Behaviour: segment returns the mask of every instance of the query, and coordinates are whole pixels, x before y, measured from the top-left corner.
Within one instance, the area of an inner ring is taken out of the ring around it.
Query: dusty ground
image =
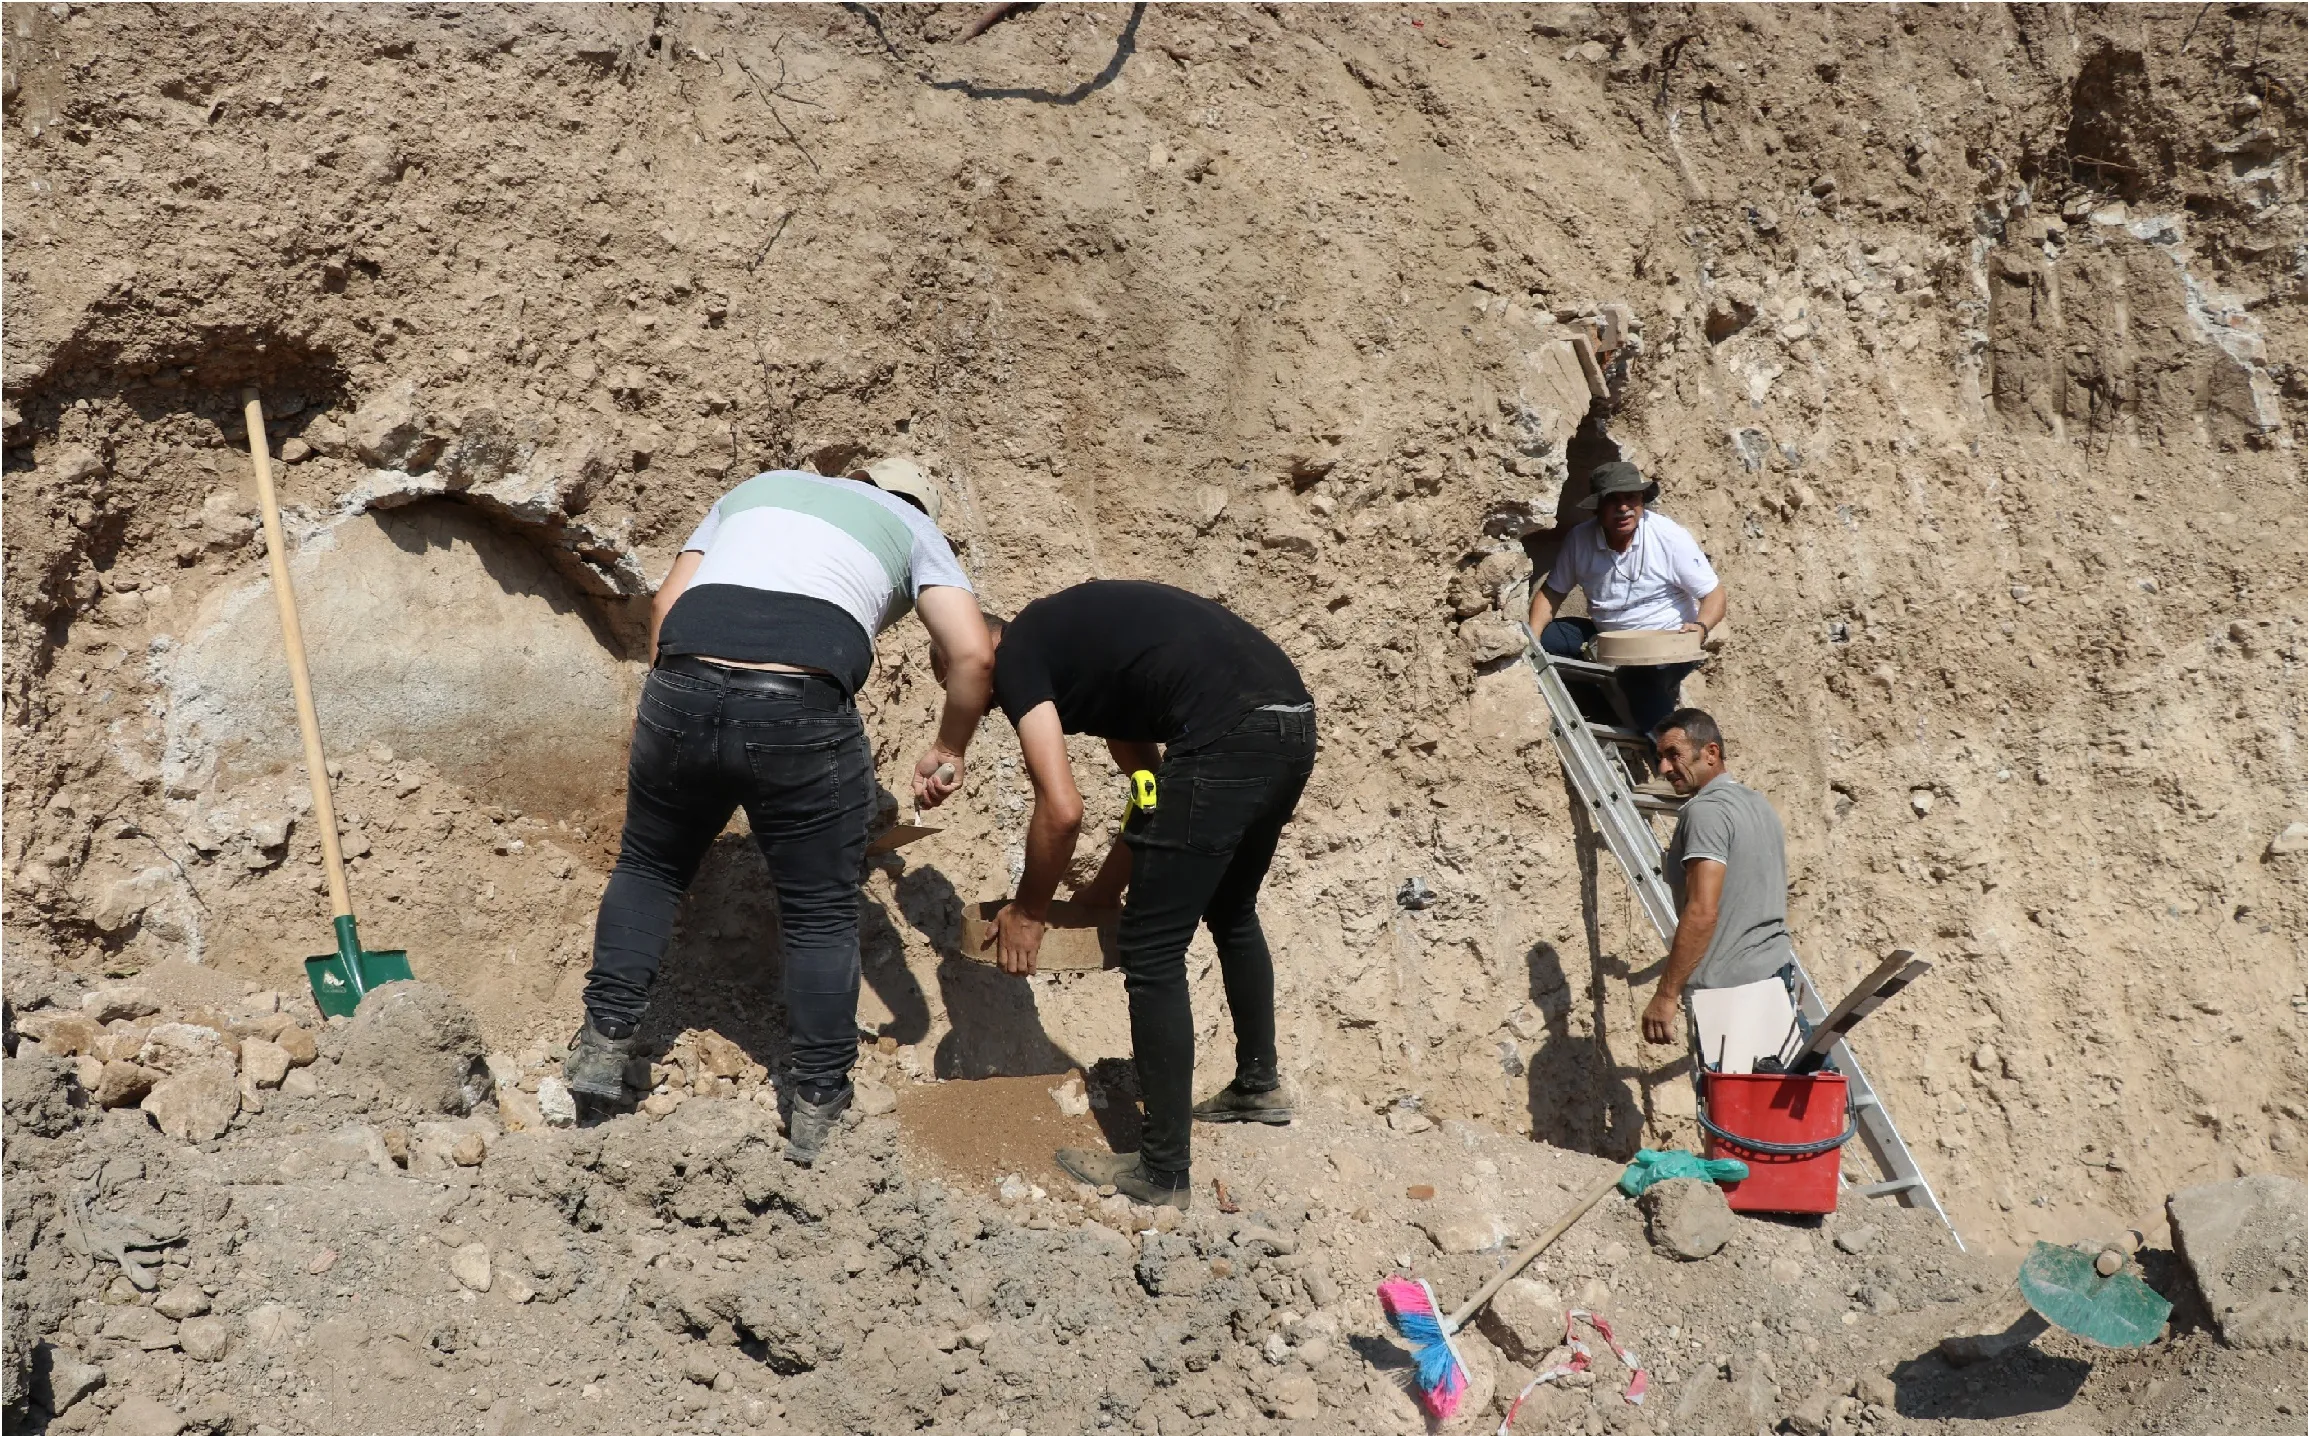
[[[1608,864],[1582,855],[1526,678],[1495,655],[1569,476],[1613,447],[1654,470],[1733,588],[1732,639],[1692,693],[1726,721],[1735,765],[1788,819],[1800,946],[1829,988],[1904,943],[1941,963],[1859,1043],[1965,1234],[1986,1251],[2159,1223],[2167,1191],[2240,1171],[2308,1171],[2303,769],[2301,430],[2301,16],[2292,9],[1041,8],[960,45],[971,8],[44,8],[5,11],[6,883],[9,959],[128,974],[176,959],[285,991],[327,928],[281,687],[263,687],[270,619],[238,431],[239,385],[259,382],[272,418],[365,931],[471,1001],[493,1049],[519,1054],[566,1032],[616,822],[635,607],[711,497],[763,465],[913,453],[953,487],[951,528],[994,607],[1094,574],[1163,576],[1224,598],[1285,642],[1322,703],[1326,758],[1271,888],[1290,1078],[1330,1111],[1420,1110],[1595,1154],[1690,1140],[1684,1076],[1632,1032],[1658,954]],[[1101,1071],[1127,1051],[1112,978],[1012,981],[950,957],[961,903],[1005,887],[1026,792],[1011,743],[990,726],[948,830],[880,865],[868,883],[868,1031],[896,1080]],[[652,1035],[710,1029],[774,1063],[774,934],[757,859],[733,832],[694,897]],[[916,634],[895,633],[866,695],[887,779],[919,745],[933,697]],[[1565,381],[1563,335],[1619,304],[1629,322],[1606,402]],[[1393,893],[1417,875],[1442,901],[1405,914]],[[1225,1017],[1208,971],[1197,1004],[1214,1039]]]

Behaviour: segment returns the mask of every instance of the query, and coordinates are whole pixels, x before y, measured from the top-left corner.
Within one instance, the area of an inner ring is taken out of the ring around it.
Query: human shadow
[[[1056,1074],[1074,1070],[1079,1061],[1048,1036],[1041,1020],[1033,984],[961,955],[963,899],[943,872],[929,864],[907,867],[895,852],[884,859],[898,870],[895,887],[899,915],[940,954],[936,978],[950,1028],[932,1053],[932,1072],[941,1079]],[[927,1033],[927,1001],[924,995],[922,1036]],[[887,991],[876,990],[897,1011]],[[909,970],[904,981],[914,982]]]
[[[781,1073],[790,1050],[782,992],[784,964],[776,890],[765,861],[748,832],[726,831],[712,843],[685,897],[639,1033],[645,1051],[660,1056],[683,1030],[710,1029],[730,1040],[773,1073]]]
[[[1897,1414],[1911,1419],[1992,1421],[2056,1410],[2071,1404],[2093,1371],[2091,1362],[2041,1351],[2031,1343],[2049,1328],[2043,1317],[2031,1310],[2022,1314],[2008,1331],[1983,1339],[1994,1351],[1958,1371],[1936,1352],[1902,1362],[1891,1371]]]
[[[1061,92],[1038,87],[987,86],[970,79],[935,80],[924,69],[918,73],[921,81],[933,89],[956,93],[975,100],[1015,100],[1071,107],[1115,82],[1136,50],[1138,31],[1148,7],[1147,0],[1137,0],[1117,40],[1114,52],[1101,69],[1089,79],[1071,89]],[[864,16],[894,56],[899,53],[869,7],[854,4],[844,7]]]
[[[1569,973],[1560,950],[1547,941],[1533,945],[1526,957],[1530,978],[1529,1001],[1542,1020],[1545,1038],[1525,1060],[1532,1136],[1549,1143],[1616,1159],[1629,1155],[1641,1144],[1645,1114],[1627,1080],[1639,1072],[1616,1061],[1609,1035],[1611,981],[1628,976],[1623,961],[1604,951],[1600,930],[1598,840],[1574,791],[1569,793],[1580,879],[1580,895],[1588,974],[1583,994]],[[1582,1001],[1587,1008],[1584,1032],[1573,1032],[1571,1013]]]

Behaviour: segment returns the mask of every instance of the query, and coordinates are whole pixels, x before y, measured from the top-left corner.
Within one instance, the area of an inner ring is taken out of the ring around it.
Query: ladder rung
[[[1671,798],[1642,793],[1630,794],[1634,806],[1641,811],[1651,812],[1678,813],[1686,801],[1680,797]]]
[[[1923,1185],[1923,1179],[1919,1177],[1907,1177],[1863,1186],[1856,1189],[1859,1197],[1872,1198],[1894,1195]]]
[[[1587,728],[1601,740],[1625,746],[1639,747],[1648,750],[1652,745],[1650,739],[1630,729],[1602,723],[1589,721]]]

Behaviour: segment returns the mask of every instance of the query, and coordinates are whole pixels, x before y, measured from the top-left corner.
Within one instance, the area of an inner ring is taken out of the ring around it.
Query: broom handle
[[[1464,1327],[1502,1288],[1616,1187],[1623,1172],[1615,1171],[1584,1197],[1549,1230],[1517,1251],[1503,1269],[1480,1288],[1446,1323],[1446,1332],[1455,1333]]]
[[[333,915],[341,918],[352,914],[341,849],[299,618],[288,566],[285,543],[274,486],[259,392],[252,386],[244,391],[244,409],[273,586],[294,696],[308,779],[319,832]]]

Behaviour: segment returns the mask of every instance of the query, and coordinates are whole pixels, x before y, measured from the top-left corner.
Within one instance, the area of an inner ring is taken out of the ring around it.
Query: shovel
[[[271,470],[260,397],[252,387],[244,391],[244,406],[274,594],[276,599],[331,902],[336,952],[305,959],[312,996],[324,1017],[351,1016],[368,990],[388,982],[413,979],[406,951],[363,951],[351,904],[309,674]]]

